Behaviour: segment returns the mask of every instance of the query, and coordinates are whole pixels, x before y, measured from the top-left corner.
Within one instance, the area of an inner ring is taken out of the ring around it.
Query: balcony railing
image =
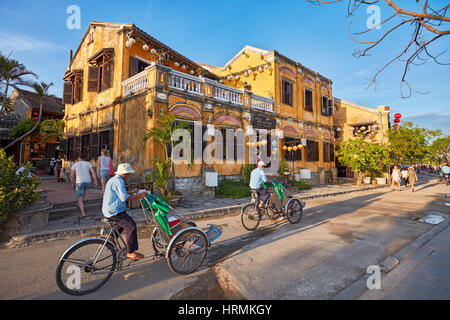
[[[168,85],[169,88],[201,96],[209,96],[219,101],[239,105],[248,106],[252,108],[269,112],[274,112],[274,100],[224,85],[210,79],[201,77],[197,77],[173,70],[168,71],[169,80]],[[122,82],[122,85],[124,89],[123,95],[128,96],[145,88],[148,87],[148,74],[151,67],[147,67],[145,70]],[[211,90],[207,90],[207,86],[211,88]]]
[[[134,93],[139,91],[148,87],[148,76],[149,70],[147,67],[145,70],[129,78],[122,82],[122,85],[124,89],[124,96],[127,96]]]

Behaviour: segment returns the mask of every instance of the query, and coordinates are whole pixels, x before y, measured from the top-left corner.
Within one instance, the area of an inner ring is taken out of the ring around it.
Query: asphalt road
[[[299,224],[293,226],[284,220],[264,220],[256,232],[248,232],[241,225],[239,215],[196,221],[200,227],[205,227],[208,222],[224,227],[224,233],[209,250],[206,261],[196,273],[186,276],[175,275],[169,269],[165,260],[137,267],[129,271],[115,274],[106,284],[95,293],[82,297],[73,297],[61,292],[54,281],[57,261],[66,248],[80,238],[54,241],[13,249],[0,248],[0,299],[223,299],[236,298],[259,299],[329,299],[358,279],[364,274],[367,266],[379,263],[433,227],[429,224],[419,222],[412,219],[420,214],[432,211],[450,213],[442,194],[450,192],[448,187],[434,184],[435,180],[418,186],[415,194],[409,191],[391,192],[388,188],[308,201],[304,216]],[[140,234],[140,251],[147,255],[153,254],[147,231]]]

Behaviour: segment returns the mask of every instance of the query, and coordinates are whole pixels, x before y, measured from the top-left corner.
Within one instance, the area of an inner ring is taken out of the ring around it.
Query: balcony
[[[268,112],[274,112],[274,100],[254,94],[250,92],[241,90],[221,84],[216,81],[207,78],[197,77],[170,69],[168,72],[168,88],[184,92],[195,95],[209,97],[219,102],[223,102],[241,106],[246,106],[251,108]],[[123,96],[126,97],[149,87],[149,73],[152,66],[148,66],[145,70],[122,82],[123,90]]]

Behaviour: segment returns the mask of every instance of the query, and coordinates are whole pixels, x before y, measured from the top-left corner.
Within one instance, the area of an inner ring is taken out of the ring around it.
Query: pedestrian
[[[126,231],[126,237],[127,259],[134,260],[140,260],[145,256],[137,252],[138,248],[137,229],[135,221],[126,213],[126,202],[128,199],[133,200],[144,198],[147,194],[145,192],[135,196],[127,193],[125,185],[126,180],[135,172],[128,163],[118,164],[118,168],[113,177],[107,181],[105,188],[105,193],[103,198],[102,211],[104,216],[114,222],[120,227],[118,232]],[[114,241],[114,238],[108,239]],[[134,193],[135,191],[130,192]]]
[[[97,162],[97,175],[99,176],[102,188],[102,194],[104,194],[105,190],[105,186],[107,181],[110,177],[110,167],[112,159],[111,159],[109,150],[105,148],[101,150],[101,155],[98,157]]]
[[[408,183],[408,170],[406,166],[404,166],[401,172],[401,177],[403,181],[404,186],[407,187]]]
[[[56,162],[55,163],[55,158],[51,158],[50,163],[49,161],[50,172],[49,170],[49,175],[54,175],[54,170]]]
[[[394,191],[395,185],[396,184],[398,184],[399,190],[400,192],[401,190],[400,179],[401,175],[400,170],[399,170],[397,165],[395,165],[391,176],[392,180],[391,185],[391,190]]]
[[[80,220],[86,218],[83,201],[86,195],[86,191],[91,184],[91,179],[90,172],[94,178],[94,182],[93,186],[96,187],[98,183],[96,174],[90,162],[86,161],[83,153],[78,156],[78,161],[72,165],[70,179],[72,184],[72,188],[75,189],[79,207],[81,212]]]
[[[411,191],[413,192],[415,191],[414,186],[415,184],[418,180],[417,174],[416,174],[414,169],[411,165],[408,170],[408,179],[411,186]]]
[[[55,170],[56,182],[61,182],[60,180],[62,165],[62,160],[61,160],[57,158],[55,162]]]

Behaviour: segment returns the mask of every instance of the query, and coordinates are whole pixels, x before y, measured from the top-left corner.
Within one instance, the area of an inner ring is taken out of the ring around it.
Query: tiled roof
[[[63,99],[51,96],[49,96],[44,100],[43,111],[55,113],[62,115],[64,115],[65,109],[65,105],[62,104],[62,100]],[[18,95],[17,98],[21,98],[26,102],[28,106],[38,109],[40,108],[40,103],[38,95],[36,93],[28,91],[21,89],[17,90]]]

